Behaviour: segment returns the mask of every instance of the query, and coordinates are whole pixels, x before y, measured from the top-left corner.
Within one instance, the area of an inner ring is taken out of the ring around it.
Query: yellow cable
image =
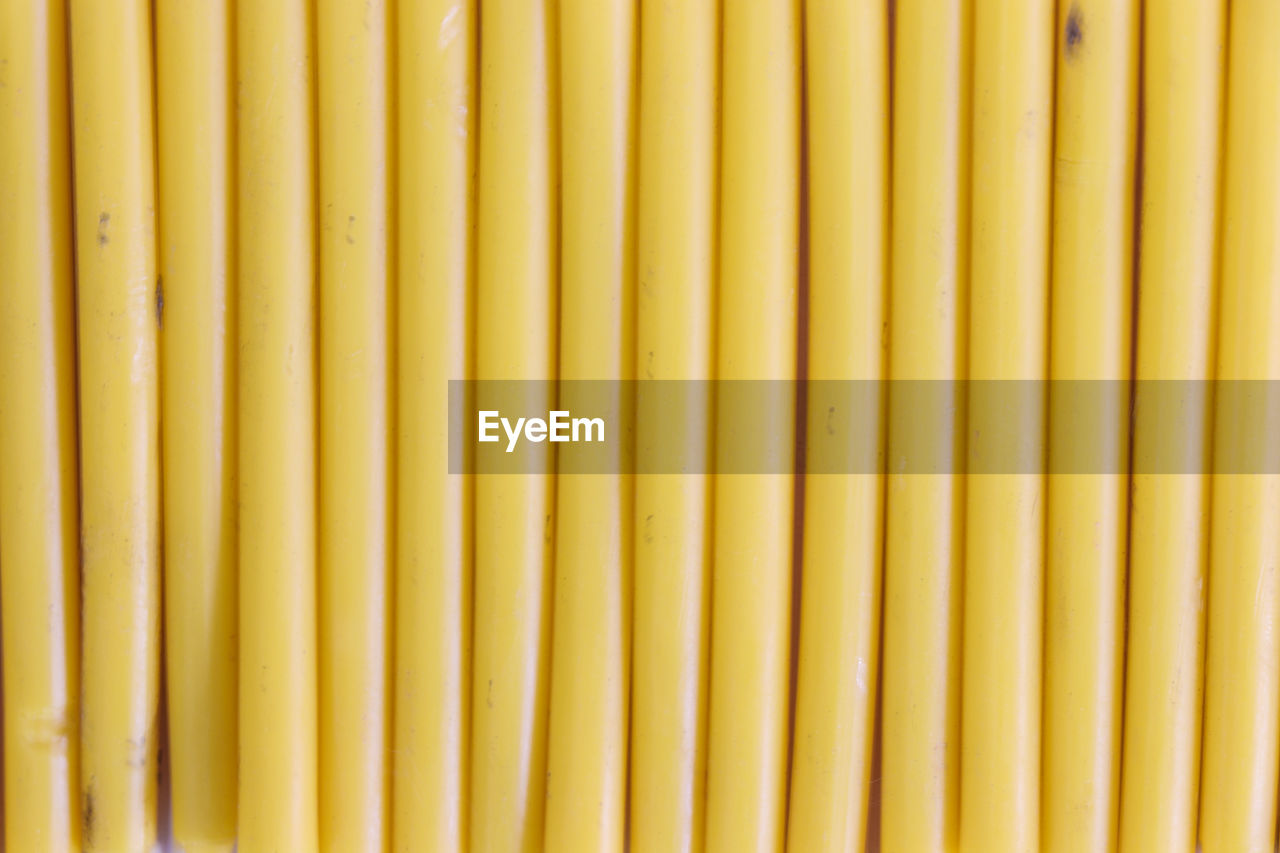
[[[486,9],[481,39],[483,85],[480,90],[476,369],[480,380],[527,380],[516,393],[530,414],[551,408],[550,382],[555,378],[556,261],[555,4],[552,0],[494,0]],[[543,846],[549,649],[551,540],[554,531],[552,474],[489,474],[476,479],[470,822],[471,845],[477,851],[538,850]],[[529,451],[530,461],[549,466],[549,453]]]
[[[1208,410],[1192,400],[1169,421],[1159,405],[1144,405],[1140,395],[1134,415],[1134,472],[1131,495],[1129,604],[1119,833],[1121,851],[1189,851],[1194,849],[1198,798],[1208,503],[1207,481],[1196,473],[1141,470],[1141,461],[1151,450],[1178,441],[1178,464],[1196,472],[1208,453]],[[1180,1],[1147,5],[1144,11],[1144,145],[1139,247],[1139,288],[1135,380],[1204,380],[1212,377],[1219,155],[1220,149],[1225,2]]]
[[[960,707],[960,613],[964,518],[963,479],[944,472],[958,466],[963,449],[963,398],[950,383],[965,376],[968,269],[969,70],[970,48],[968,4],[957,0],[901,0],[896,9],[893,90],[891,273],[889,295],[889,379],[889,431],[884,582],[881,829],[883,849],[899,851],[953,849],[958,838]],[[919,424],[945,470],[937,474],[897,473],[907,461],[899,443]],[[923,414],[902,389],[923,379],[951,405]]]
[[[545,846],[549,851],[623,850],[624,843],[629,687],[633,497],[631,476],[615,474],[577,474],[558,477]],[[623,393],[629,393],[634,362],[634,175],[636,3],[631,0],[561,0],[559,9],[561,182],[560,373],[561,380],[611,380],[606,394],[585,393],[620,414]],[[571,410],[571,397],[562,393],[557,408]]]
[[[637,248],[637,292],[636,373],[640,380],[707,381],[714,377],[714,276],[716,259],[717,125],[719,78],[719,3],[715,0],[640,4],[640,95]],[[635,481],[634,619],[632,645],[630,785],[630,843],[636,852],[702,850],[705,837],[705,790],[711,479],[706,475],[661,473],[638,476]],[[687,423],[675,425],[706,458],[710,452],[709,401],[706,385],[694,385]],[[645,448],[661,443],[673,428],[668,413],[637,408],[637,458],[643,463]]]
[[[888,221],[888,36],[885,4],[877,2],[845,3],[809,0],[805,14],[808,135],[809,241],[809,377],[814,380],[882,380],[886,352],[885,313]],[[823,473],[806,475],[801,616],[787,846],[796,850],[862,850],[865,840],[878,667],[883,504],[882,477],[857,471],[855,477]],[[811,459],[827,420],[822,396],[811,385],[808,424]]]
[[[10,850],[71,850],[80,848],[79,748],[79,576],[71,168],[65,8],[61,2],[0,1],[0,244],[0,601],[3,607],[4,778],[4,847]]]
[[[166,677],[174,838],[187,851],[230,851],[236,838],[237,742],[235,461],[235,339],[231,127],[230,6],[224,2],[193,5],[164,0],[156,3],[157,105],[159,219],[163,320],[160,334],[164,521]]]
[[[991,449],[1007,455],[1016,472],[967,476],[963,632],[960,849],[974,851],[1032,851],[1039,845],[1041,728],[1042,604],[1044,561],[1044,450],[1046,433],[1044,380],[1047,376],[1054,21],[1052,0],[979,0],[974,9],[973,139],[969,356],[969,381],[1000,380],[994,407],[980,388],[970,387],[968,419],[970,469]],[[979,440],[1003,429],[1015,429],[1027,454]],[[1012,390],[1019,383],[1005,380],[1031,380],[1025,395]]]
[[[1121,696],[1123,672],[1124,602],[1128,508],[1128,387],[1118,381],[1130,378],[1133,181],[1135,147],[1138,2],[1080,0],[1059,5],[1050,356],[1050,468],[1046,551],[1042,846],[1051,851],[1114,850],[1117,838]],[[1098,476],[1081,476],[1071,449],[1083,441],[1088,449],[1107,447],[1108,471]],[[1099,390],[1111,395],[1101,421],[1085,420]],[[1086,389],[1088,405],[1082,413],[1075,389]]]
[[[315,226],[312,40],[312,8],[305,0],[266,4],[237,4],[238,218],[240,649],[239,850],[243,853],[290,850],[300,853],[317,849],[316,523]]]
[[[448,382],[472,377],[475,128],[477,7],[474,1],[401,2],[397,8],[398,46],[398,315],[396,601],[393,842],[397,852],[464,850],[467,839],[467,761],[470,725],[471,513],[472,486],[468,477],[448,474],[449,418]]]
[[[83,639],[81,761],[84,848],[93,851],[131,851],[149,848],[154,841],[159,667],[159,470],[157,326],[161,318],[156,274],[155,205],[150,5],[143,1],[74,0],[69,7],[73,79],[81,485],[82,609]]]
[[[386,850],[390,842],[390,558],[389,406],[388,221],[387,2],[375,0],[357,4],[339,0],[320,0],[317,6],[317,44],[320,296],[319,301],[319,579],[318,584],[319,786],[320,844],[323,851]]]
[[[1280,648],[1275,626],[1280,597],[1276,574],[1280,561],[1280,477],[1275,474],[1280,417],[1270,385],[1257,394],[1271,403],[1261,419],[1244,413],[1230,403],[1242,396],[1237,384],[1220,387],[1214,439],[1220,457],[1261,437],[1269,447],[1267,471],[1219,474],[1212,479],[1208,628],[1199,840],[1205,851],[1271,851],[1274,847],[1280,707]],[[1280,6],[1257,0],[1238,0],[1230,6],[1222,228],[1220,317],[1218,331],[1217,377],[1230,383],[1240,380],[1280,380],[1280,207]]]
[[[793,479],[788,473],[720,474],[715,489],[707,803],[707,849],[714,851],[774,850],[783,844],[788,739]],[[796,371],[798,207],[800,120],[800,0],[764,0],[725,6],[723,25],[724,75],[721,203],[718,379],[791,381]],[[790,390],[774,391],[777,403],[756,426],[789,465],[794,436],[794,397]],[[727,437],[742,426],[721,420],[716,431]]]

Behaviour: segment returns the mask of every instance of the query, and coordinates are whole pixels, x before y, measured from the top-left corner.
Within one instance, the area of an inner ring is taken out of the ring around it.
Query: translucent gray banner
[[[451,381],[449,388],[449,471],[456,474],[795,474],[1127,474],[1280,474],[1280,380],[1136,381],[915,381],[484,381]]]

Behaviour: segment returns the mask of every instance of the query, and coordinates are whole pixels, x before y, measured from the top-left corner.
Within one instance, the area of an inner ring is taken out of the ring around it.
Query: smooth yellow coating
[[[4,787],[4,843],[6,850],[79,850],[81,831],[78,761],[79,699],[79,574],[71,164],[65,8],[61,2],[0,0],[0,603],[3,607]]]
[[[393,845],[400,852],[463,850],[466,846],[470,712],[472,485],[469,477],[448,474],[449,381],[471,378],[473,367],[474,202],[477,5],[475,1],[402,2],[397,6],[398,96],[398,332],[396,524],[396,584]]]
[[[633,479],[623,473],[561,475],[557,482],[556,530],[545,849],[560,851],[622,850],[624,846],[628,731],[633,509]],[[637,4],[628,0],[559,0],[559,32],[561,200],[559,368],[561,380],[631,380],[635,358],[634,162]],[[610,398],[615,411],[632,386],[614,383]]]
[[[1128,504],[1128,397],[1125,385],[1115,384],[1115,405],[1100,424],[1078,423],[1071,405],[1073,381],[1127,380],[1130,375],[1135,132],[1137,111],[1138,3],[1134,0],[1080,0],[1059,6],[1057,20],[1056,122],[1051,302],[1050,378],[1064,384],[1050,387],[1050,459],[1061,459],[1065,472],[1050,464],[1044,618],[1045,641],[1041,849],[1066,852],[1114,850],[1117,838]],[[1068,446],[1081,439],[1074,432],[1093,429],[1085,440],[1110,447],[1108,472],[1085,474],[1070,470]]]
[[[1208,406],[1187,405],[1175,434],[1156,406],[1144,406],[1140,396],[1134,414],[1133,438],[1135,469],[1131,487],[1130,568],[1119,830],[1121,851],[1192,851],[1195,846],[1199,776],[1206,561],[1208,545],[1208,480],[1197,473],[1209,451]],[[1135,380],[1206,380],[1213,375],[1218,189],[1226,4],[1218,0],[1174,0],[1146,5],[1143,15],[1143,138]],[[1176,434],[1184,472],[1138,470],[1145,449],[1169,443]]]
[[[809,377],[814,380],[881,380],[886,359],[885,311],[888,245],[888,35],[885,4],[868,0],[853,3],[808,0],[805,9],[808,136],[809,266]],[[858,471],[852,474],[811,474],[805,477],[805,513],[798,666],[787,847],[796,850],[861,850],[865,843],[879,656],[883,499],[883,477]],[[814,437],[825,427],[827,412],[813,395],[806,427]]]
[[[231,8],[227,2],[196,4],[162,0],[155,4],[159,215],[159,263],[163,311],[160,332],[166,679],[173,830],[178,845],[230,851],[236,837],[237,755],[236,411],[235,406],[234,203],[232,148]]]
[[[636,372],[640,380],[711,380],[714,376],[717,161],[719,69],[719,3],[715,0],[640,4],[640,97],[637,243]],[[699,851],[704,847],[709,589],[711,553],[711,478],[704,474],[644,474],[635,478],[635,547],[631,693],[630,790],[630,842],[633,851]],[[686,430],[705,458],[710,454],[710,396],[694,393]],[[637,457],[643,465],[645,448],[672,428],[661,414],[637,410]]]
[[[1263,423],[1248,422],[1220,396],[1214,438],[1221,457],[1252,434],[1269,437],[1266,471],[1218,474],[1212,478],[1208,627],[1199,838],[1205,852],[1274,850],[1280,713],[1280,635],[1276,634],[1280,603],[1280,476],[1276,475],[1280,421],[1273,390],[1265,390],[1268,406]],[[1280,5],[1258,0],[1236,0],[1230,7],[1223,190],[1220,304],[1216,374],[1220,380],[1280,380]]]
[[[974,464],[982,451],[978,439],[1002,420],[1014,423],[1029,452],[1014,473],[974,474],[967,476],[963,631],[960,849],[977,853],[1037,850],[1039,841],[1041,726],[1042,609],[1044,544],[1046,397],[1041,385],[1011,406],[984,407],[971,389],[968,414],[969,460]],[[978,0],[974,17],[973,140],[969,344],[969,380],[1044,380],[1047,375],[1054,29],[1053,0]]]
[[[312,7],[304,0],[279,3],[237,3],[238,215],[240,650],[239,853],[317,850],[316,415],[315,318],[316,302]]]
[[[389,160],[387,0],[320,0],[317,5],[317,60],[319,164],[319,579],[318,583],[319,803],[321,849],[340,853],[390,849],[391,632],[389,447],[391,427],[389,358],[393,341],[388,309],[388,164]]]
[[[952,474],[903,474],[904,455],[893,439],[922,417],[909,402],[896,404],[892,385],[889,392],[889,431],[883,607],[881,840],[884,850],[907,851],[954,849],[958,838],[960,747],[960,617],[964,519],[963,478]],[[893,86],[891,266],[889,292],[889,376],[891,380],[954,381],[965,376],[967,329],[970,15],[964,0],[903,0],[896,7]],[[925,420],[939,458],[958,469],[963,455],[963,396],[956,390],[949,399],[953,406]]]
[[[493,0],[486,8],[480,35],[480,77],[476,369],[480,380],[531,380],[521,398],[529,413],[551,409],[549,380],[555,380],[557,202],[555,0]],[[472,693],[470,838],[476,852],[543,849],[549,678],[551,549],[554,532],[554,478],[549,472],[478,476],[475,487],[475,559]],[[550,471],[549,444],[528,455],[544,471]]]
[[[69,6],[73,97],[82,561],[81,614],[83,635],[81,748],[82,844],[88,851],[133,851],[149,848],[155,839],[159,676],[160,581],[157,326],[160,320],[155,241],[155,169],[153,128],[150,5],[143,1],[74,0]]]
[[[706,848],[711,851],[778,850],[784,840],[789,711],[790,632],[794,477],[780,473],[718,474],[714,500],[714,522]],[[800,134],[800,0],[726,3],[723,24],[723,140],[721,148],[720,271],[717,379],[792,381],[796,375]],[[795,434],[793,393],[779,389],[762,432],[771,436],[788,464]],[[730,435],[737,425],[720,421],[716,428]]]

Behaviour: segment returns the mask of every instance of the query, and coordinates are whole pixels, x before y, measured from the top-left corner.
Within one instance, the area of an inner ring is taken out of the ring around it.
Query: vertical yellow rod
[[[398,340],[396,521],[394,776],[393,840],[396,851],[458,850],[467,848],[468,751],[470,724],[470,648],[472,537],[472,484],[468,477],[448,474],[449,410],[447,382],[472,378],[474,299],[474,207],[477,5],[475,1],[400,2],[397,8],[398,115]]]
[[[631,476],[605,473],[568,475],[558,478],[545,848],[560,851],[622,850],[624,846],[630,644],[633,497]],[[606,393],[586,393],[620,414],[624,395],[630,392],[635,355],[634,220],[634,159],[637,3],[632,0],[561,0],[559,14],[561,227],[560,372],[561,380],[611,380]],[[573,410],[563,391],[557,408]]]
[[[477,377],[482,380],[525,380],[519,395],[529,414],[551,409],[550,381],[555,377],[557,223],[556,219],[555,0],[495,0],[486,6],[481,35],[477,289]],[[478,851],[539,850],[543,846],[550,620],[550,578],[554,480],[550,473],[483,475],[476,480],[470,827],[472,847]],[[532,463],[550,472],[549,453],[529,452]]]
[[[805,17],[808,133],[809,243],[809,377],[813,380],[882,380],[886,354],[885,311],[888,234],[888,36],[885,3],[807,0]],[[806,475],[800,645],[787,845],[794,850],[862,850],[865,840],[879,651],[883,502],[882,477],[854,470]],[[808,418],[811,457],[828,415],[819,396],[811,390]]]
[[[143,1],[74,0],[69,6],[73,78],[82,514],[82,603],[83,637],[81,767],[85,850],[129,851],[149,848],[154,841],[159,667],[159,447],[156,327],[161,319],[156,276],[155,204],[150,5]]]
[[[1117,840],[1121,696],[1123,674],[1124,604],[1128,510],[1128,394],[1124,382],[1130,375],[1133,206],[1139,6],[1136,0],[1075,0],[1058,8],[1050,356],[1050,453],[1044,621],[1045,638],[1042,797],[1042,846],[1051,851],[1113,851]],[[1086,477],[1069,449],[1082,441],[1105,452],[1106,470]],[[1075,388],[1088,388],[1088,401],[1102,403],[1098,390],[1107,395],[1096,422],[1073,406]]]
[[[234,197],[231,152],[231,9],[227,2],[192,4],[164,0],[156,3],[157,102],[160,294],[163,308],[160,336],[164,520],[166,673],[174,838],[187,851],[230,850],[236,838],[237,742],[235,431]]]
[[[4,845],[9,850],[80,849],[81,818],[78,784],[79,674],[79,576],[71,169],[65,7],[61,2],[0,1],[0,210],[0,601],[3,605],[4,787]]]
[[[1120,812],[1120,850],[1194,850],[1198,800],[1206,558],[1208,545],[1208,491],[1199,471],[1209,451],[1207,407],[1193,398],[1170,424],[1158,406],[1143,405],[1141,385],[1134,416],[1134,472],[1131,495],[1129,603]],[[1225,4],[1221,0],[1148,3],[1144,11],[1144,145],[1139,247],[1139,288],[1135,380],[1207,380],[1213,372],[1219,154],[1220,150]],[[1147,450],[1176,440],[1180,471],[1139,470]]]
[[[316,496],[315,279],[315,165],[313,116],[312,7],[304,0],[280,3],[237,3],[239,330],[240,731],[239,850],[245,853],[317,850]]]
[[[715,496],[706,848],[713,851],[772,851],[783,844],[788,743],[793,476],[780,472],[719,475]],[[718,379],[794,381],[796,372],[798,208],[800,149],[800,0],[726,3],[723,25],[724,81],[721,203]],[[766,419],[756,426],[788,464],[794,437],[794,394],[780,385]],[[740,425],[722,422],[716,428],[730,436]]]
[[[319,422],[319,787],[320,841],[323,851],[387,850],[389,844],[390,698],[389,501],[389,436],[388,213],[387,0],[320,0],[317,6],[317,57],[320,227]]]
[[[1045,380],[1047,376],[1054,30],[1053,0],[980,0],[975,5],[974,31],[972,211],[969,339],[969,380],[1002,380],[993,390],[995,401],[971,385],[968,412],[970,474],[967,478],[964,598],[960,847],[972,851],[1031,851],[1039,846],[1041,729],[1042,605],[1044,557]],[[1010,474],[973,474],[974,465],[991,449],[1009,456]],[[1010,445],[981,444],[980,439],[1008,428],[1021,450],[1015,459]]]
[[[1053,254],[1050,349],[1050,467],[1044,598],[1043,846],[1053,850],[1114,850],[1120,779],[1120,699],[1124,673],[1124,592],[1129,512],[1128,473],[1129,413],[1128,380],[1132,313],[1134,132],[1137,121],[1138,3],[1082,0],[1058,6],[1056,148],[1053,160]],[[1101,451],[1108,469],[1084,474],[1069,448],[1081,443]],[[1087,388],[1089,404],[1097,401],[1102,421],[1085,421],[1073,407],[1074,388]]]
[[[694,383],[714,378],[714,281],[716,261],[717,137],[719,77],[719,0],[691,0],[680,3],[640,3],[640,97],[637,243],[636,372],[640,380],[685,380],[694,388],[686,423],[678,426],[706,459],[710,452],[710,396]],[[711,479],[705,475],[660,473],[635,478],[634,620],[632,646],[630,785],[630,842],[636,853],[700,851],[704,846]],[[660,443],[673,427],[660,413],[637,408],[637,457],[642,465],[646,447]]]
[[[1205,851],[1268,851],[1274,849],[1280,709],[1280,649],[1277,622],[1280,591],[1276,575],[1280,562],[1280,477],[1275,474],[1280,420],[1271,386],[1280,374],[1280,6],[1256,0],[1237,0],[1230,7],[1222,225],[1221,300],[1218,334],[1217,377],[1231,384],[1220,388],[1214,439],[1220,459],[1235,447],[1266,441],[1268,468],[1215,475],[1212,482],[1208,624],[1200,840]],[[1232,407],[1229,401],[1243,399],[1236,380],[1267,380],[1257,395],[1269,403],[1261,419]]]
[[[958,839],[960,708],[960,612],[963,547],[963,479],[953,474],[963,454],[962,397],[953,383],[965,375],[967,325],[970,11],[963,0],[901,0],[896,9],[893,89],[891,266],[889,296],[889,378],[889,430],[884,581],[881,828],[883,849],[907,851],[953,849]],[[897,473],[906,461],[900,441],[920,421],[942,470],[935,474]],[[929,381],[941,404],[936,412],[920,412],[903,389],[913,381]]]

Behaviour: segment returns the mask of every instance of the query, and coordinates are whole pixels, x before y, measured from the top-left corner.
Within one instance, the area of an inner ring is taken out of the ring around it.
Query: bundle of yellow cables
[[[237,0],[0,0],[0,620],[3,626],[3,850],[42,851],[529,851],[1271,851],[1276,846],[1280,718],[1280,405],[1230,406],[1280,381],[1280,3],[1267,0]],[[595,471],[561,468],[549,442],[529,446],[525,473],[478,472],[465,436],[485,379],[510,381],[524,414],[554,410],[557,382],[598,381],[611,411],[627,410],[652,382],[711,383],[674,410],[640,407]],[[730,389],[758,379],[775,383],[755,427],[776,467],[726,472]],[[870,383],[870,467],[837,438],[830,383]],[[646,471],[644,453],[676,433],[704,467]],[[992,386],[1030,388],[1016,403],[982,404]],[[1079,383],[1106,393],[1086,417]],[[1261,435],[1250,466],[1226,463]]]

